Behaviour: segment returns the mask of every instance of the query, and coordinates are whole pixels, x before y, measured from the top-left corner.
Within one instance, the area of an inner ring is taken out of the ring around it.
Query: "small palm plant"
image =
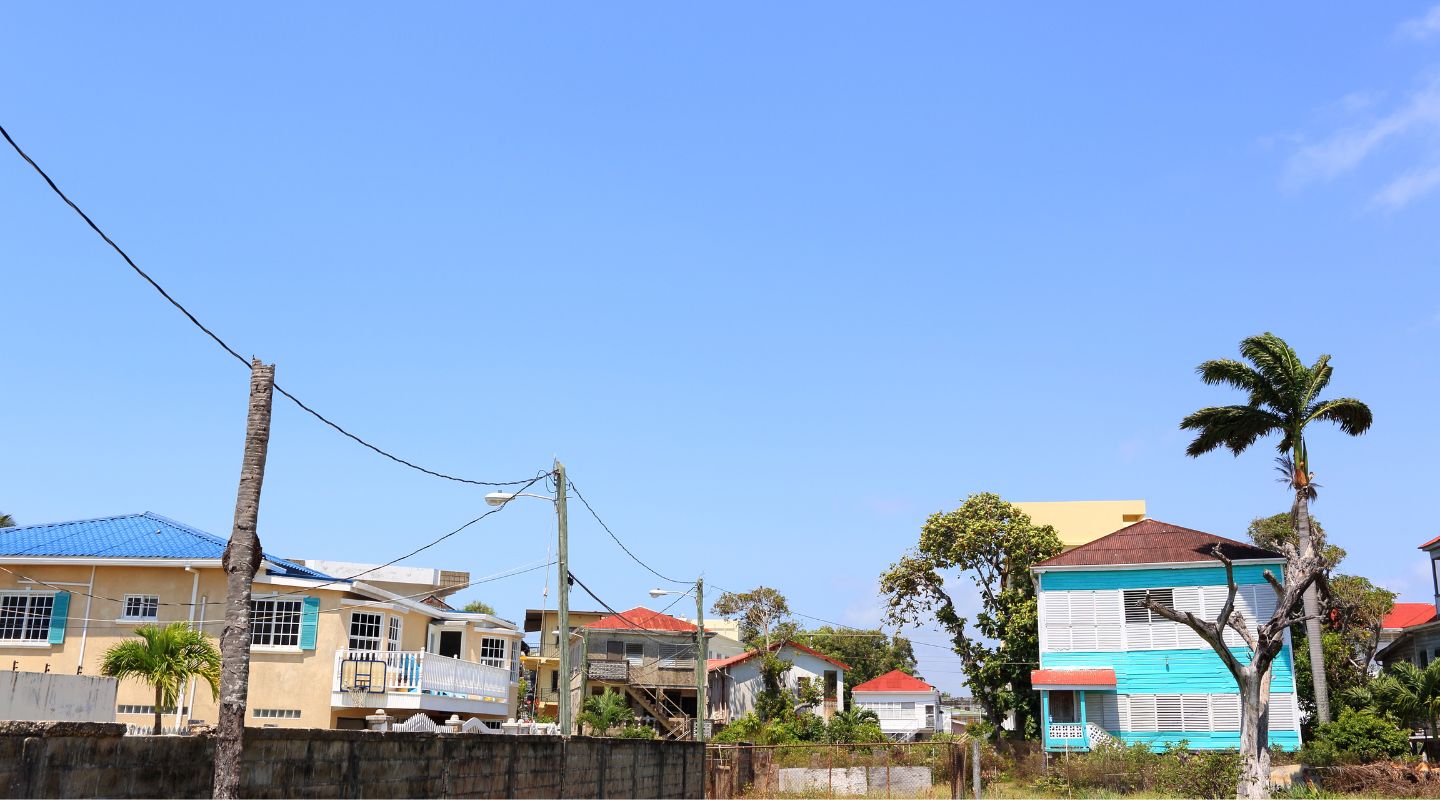
[[[634,711],[630,708],[621,694],[608,688],[600,695],[590,697],[585,700],[582,713],[577,716],[577,721],[589,728],[591,735],[603,736],[611,730],[634,722]]]
[[[138,639],[128,639],[112,646],[105,652],[100,670],[102,675],[123,679],[138,679],[152,686],[155,692],[154,715],[154,735],[162,734],[162,710],[178,705],[183,685],[192,678],[201,678],[209,684],[215,699],[219,697],[221,665],[221,655],[215,643],[201,632],[193,629],[186,622],[177,622],[167,625],[142,625],[134,631]]]

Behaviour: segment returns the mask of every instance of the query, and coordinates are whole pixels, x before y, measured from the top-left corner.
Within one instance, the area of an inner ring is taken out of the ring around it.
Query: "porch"
[[[1117,704],[1115,673],[1110,669],[1078,670],[1041,670],[1032,671],[1032,685],[1041,693],[1042,744],[1050,752],[1084,752],[1103,742],[1116,741],[1116,736],[1105,727],[1106,717],[1113,716],[1104,709],[1115,709]],[[1099,711],[1098,718],[1090,718],[1089,708]],[[1110,719],[1111,724],[1118,728],[1118,719]]]
[[[332,708],[390,709],[464,713],[505,718],[509,713],[509,697],[512,686],[511,670],[423,651],[391,651],[341,650],[336,652],[332,692]]]

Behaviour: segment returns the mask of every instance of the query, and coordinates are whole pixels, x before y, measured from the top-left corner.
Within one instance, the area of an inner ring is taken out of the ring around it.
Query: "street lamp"
[[[527,493],[493,492],[485,495],[485,502],[492,507],[501,507],[518,497],[525,497],[542,499],[553,503],[557,512],[558,535],[557,559],[559,576],[558,618],[559,644],[559,673],[563,679],[560,683],[557,720],[562,737],[571,736],[572,713],[570,688],[571,682],[571,671],[569,615],[568,528],[566,497],[566,475],[564,466],[557,459],[554,463],[554,475],[556,482],[556,497]]]
[[[708,717],[708,710],[706,706],[706,690],[708,677],[707,666],[707,649],[705,640],[704,621],[703,578],[698,578],[694,586],[696,601],[696,631],[697,653],[695,670],[696,674],[697,706],[696,740],[703,743],[706,739],[705,724]],[[681,595],[688,594],[690,590],[668,590],[656,588],[647,592],[653,599],[668,595]]]

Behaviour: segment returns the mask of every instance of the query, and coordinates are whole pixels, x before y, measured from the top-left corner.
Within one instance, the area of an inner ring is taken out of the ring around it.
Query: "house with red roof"
[[[624,695],[642,722],[653,725],[664,739],[693,739],[697,712],[697,626],[681,619],[643,607],[636,607],[626,611],[612,613],[581,626],[572,638],[572,660],[577,672],[570,686],[575,710],[582,708],[584,699],[612,689]]]
[[[851,688],[855,708],[873,711],[878,716],[881,729],[889,738],[900,741],[912,741],[928,739],[943,729],[943,720],[940,711],[940,694],[937,688],[916,677],[896,669]]]
[[[851,669],[848,665],[800,643],[787,640],[770,644],[770,651],[791,664],[782,679],[785,689],[799,697],[808,686],[818,686],[821,690],[819,705],[808,710],[827,719],[844,708],[845,675]],[[725,658],[711,659],[708,663],[709,682],[707,692],[711,708],[711,721],[718,726],[722,726],[755,710],[757,700],[763,688],[759,651],[750,650]]]
[[[1267,572],[1283,580],[1284,557],[1253,545],[1147,518],[1033,566],[1037,592],[1040,662],[1031,675],[1032,687],[1040,693],[1043,744],[1051,752],[1087,750],[1099,742],[1144,743],[1161,747],[1184,740],[1194,749],[1236,749],[1240,741],[1241,707],[1236,682],[1213,649],[1190,628],[1155,614],[1145,602],[1149,598],[1209,620],[1217,617],[1229,592],[1224,565],[1212,555],[1216,547],[1233,562],[1236,588],[1235,606],[1250,629],[1273,616],[1277,597],[1265,577]],[[1292,649],[1288,639],[1272,666],[1269,731],[1271,746],[1293,751],[1300,746],[1300,714],[1296,698]],[[1243,639],[1231,631],[1226,644],[1243,659],[1248,652]]]
[[[1376,655],[1377,661],[1387,667],[1403,660],[1423,669],[1431,662],[1440,659],[1440,574],[1440,537],[1436,537],[1419,546],[1430,562],[1434,600],[1430,603],[1396,603],[1392,611],[1382,619],[1381,645]]]

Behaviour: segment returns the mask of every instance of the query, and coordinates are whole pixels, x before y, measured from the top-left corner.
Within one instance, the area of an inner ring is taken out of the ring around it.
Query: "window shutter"
[[[1178,695],[1155,695],[1155,703],[1157,731],[1184,731],[1184,726],[1182,703],[1182,698]]]
[[[316,650],[318,617],[320,601],[318,597],[303,597],[302,602],[302,608],[299,644],[301,650]]]
[[[1093,651],[1097,647],[1095,623],[1096,619],[1094,592],[1088,591],[1071,592],[1070,614],[1071,618],[1071,649],[1077,651]]]
[[[49,644],[62,644],[64,641],[71,593],[67,591],[60,591],[55,594],[53,601],[48,637]]]
[[[1122,639],[1123,627],[1123,616],[1121,606],[1121,593],[1117,590],[1103,590],[1094,592],[1096,625],[1097,651],[1117,652],[1125,650]]]
[[[1213,730],[1218,731],[1238,731],[1240,727],[1240,707],[1238,694],[1227,694],[1223,695],[1211,695],[1211,707],[1213,719]]]

